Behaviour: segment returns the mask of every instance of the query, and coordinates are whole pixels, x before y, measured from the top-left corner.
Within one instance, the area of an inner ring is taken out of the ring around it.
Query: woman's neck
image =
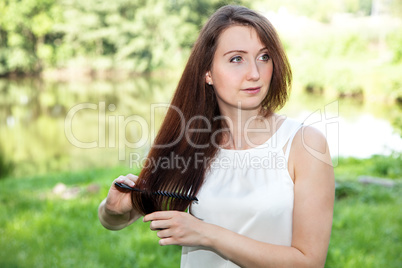
[[[223,140],[221,146],[226,149],[233,149],[240,150],[252,148],[261,145],[273,135],[281,124],[284,118],[273,113],[266,117],[261,116],[257,110],[243,110],[239,109],[235,112],[221,114],[226,117],[227,129],[228,131]]]

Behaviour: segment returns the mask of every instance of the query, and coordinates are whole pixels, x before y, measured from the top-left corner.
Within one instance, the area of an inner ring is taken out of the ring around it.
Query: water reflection
[[[345,157],[349,156],[361,158],[366,158],[376,154],[388,155],[394,152],[402,152],[402,146],[401,129],[395,129],[392,124],[402,117],[402,108],[395,106],[365,103],[348,99],[334,99],[304,94],[297,92],[292,95],[290,100],[282,112],[289,116],[313,126],[319,129],[326,135],[332,156],[335,157],[341,156]]]
[[[341,156],[346,157],[350,156],[360,158],[367,158],[374,154],[388,155],[394,152],[402,152],[402,140],[399,134],[395,132],[389,121],[379,118],[377,118],[370,114],[360,114],[352,118],[340,116],[330,122],[325,121],[321,122],[315,122],[311,125],[317,128],[326,135],[332,157],[337,157]],[[294,116],[293,117],[301,121],[307,120],[311,118],[313,112],[305,110]]]
[[[15,164],[14,174],[18,176],[61,170],[74,170],[101,166],[130,165],[130,153],[135,152],[143,156],[149,148],[153,135],[150,131],[156,132],[167,107],[152,107],[151,104],[168,104],[177,81],[176,79],[159,79],[138,77],[127,81],[61,82],[55,82],[31,79],[17,80],[0,80],[0,168],[4,171],[11,162]],[[334,131],[328,137],[331,148],[336,154],[363,157],[379,153],[390,153],[383,146],[402,151],[402,141],[399,135],[395,133],[389,121],[390,113],[395,118],[401,117],[402,112],[391,107],[369,107],[365,105],[340,101],[302,94],[295,91],[287,106],[280,112],[303,121],[317,110],[324,111],[328,105],[337,101],[335,121],[339,123],[339,135],[332,135]],[[328,129],[328,124],[315,124],[325,133]],[[143,144],[137,149],[130,149],[134,143]],[[138,120],[145,120],[147,128],[140,128],[143,124]]]
[[[0,152],[3,162],[16,164],[14,173],[18,176],[61,170],[81,169],[89,167],[108,166],[123,164],[124,160],[118,158],[119,143],[118,122],[118,117],[127,117],[137,115],[149,121],[150,115],[150,103],[168,103],[171,97],[175,81],[171,80],[160,80],[141,78],[136,78],[129,81],[96,81],[91,83],[81,82],[62,83],[58,82],[44,82],[40,80],[0,80]],[[96,148],[86,149],[71,143],[66,137],[65,130],[65,120],[68,113],[73,108],[83,104],[94,105],[99,108],[93,109],[83,109],[74,114],[69,127],[76,139],[84,143],[97,142]],[[128,141],[133,143],[141,130],[131,122],[124,130]],[[106,143],[99,139],[100,126],[104,126]],[[160,110],[156,114],[157,119],[155,125],[160,124],[164,111]],[[105,115],[101,117],[99,111],[100,105],[107,107],[114,107],[114,109],[105,109]],[[143,154],[147,149],[147,145],[140,149]]]

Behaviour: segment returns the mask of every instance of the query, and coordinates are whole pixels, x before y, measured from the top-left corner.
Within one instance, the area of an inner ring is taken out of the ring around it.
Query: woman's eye
[[[236,56],[232,58],[231,57],[230,62],[234,62],[237,63],[242,61],[242,60],[241,56]]]
[[[263,61],[268,61],[270,58],[268,54],[265,54],[263,55],[259,58]]]

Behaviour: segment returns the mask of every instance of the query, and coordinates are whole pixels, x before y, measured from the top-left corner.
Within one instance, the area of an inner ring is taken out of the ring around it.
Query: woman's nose
[[[259,70],[257,64],[255,62],[251,62],[248,67],[247,78],[247,80],[259,80],[260,76]]]

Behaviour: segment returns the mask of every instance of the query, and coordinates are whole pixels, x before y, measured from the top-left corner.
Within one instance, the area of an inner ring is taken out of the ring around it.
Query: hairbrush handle
[[[169,192],[165,191],[158,191],[151,193],[155,195],[160,195],[169,197],[192,201],[198,201],[198,199],[197,198],[193,196],[185,195],[174,193]],[[137,189],[139,188],[134,188],[122,183],[116,182],[115,181],[115,185],[120,188],[129,190],[141,192],[145,192],[145,190]]]
[[[144,191],[136,188],[134,188],[129,186],[125,184],[117,182],[115,182],[115,185],[120,188],[134,191],[142,192]]]

